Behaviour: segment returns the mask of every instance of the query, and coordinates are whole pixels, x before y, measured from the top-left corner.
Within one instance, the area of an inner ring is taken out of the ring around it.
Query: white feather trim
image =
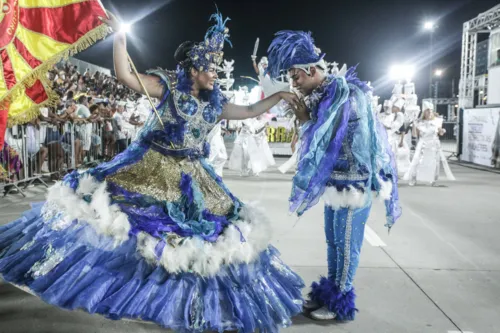
[[[345,187],[342,191],[338,191],[335,187],[327,187],[323,195],[323,199],[326,205],[334,209],[345,208],[343,207],[357,208],[361,208],[365,206],[369,201],[369,195],[365,192],[360,191],[352,186],[350,186],[348,191]]]
[[[178,243],[174,248],[168,241],[159,257],[159,262],[169,273],[192,272],[204,276],[213,276],[219,271],[222,265],[245,263],[249,263],[255,260],[260,253],[267,248],[271,237],[270,222],[264,213],[255,204],[249,203],[240,212],[240,220],[226,228],[215,243],[206,242],[198,238],[183,238],[182,243]],[[142,232],[138,236],[138,251],[152,264],[158,264],[155,249],[159,240],[146,233]],[[241,235],[246,241],[241,243]]]
[[[91,194],[98,188],[100,184],[99,182],[95,180],[95,178],[88,174],[85,174],[79,178],[79,185],[77,189],[76,188],[76,193],[80,195],[86,195]]]
[[[382,200],[388,200],[392,197],[391,196],[393,185],[391,180],[384,181],[379,177],[377,177],[378,181],[380,185],[379,198]]]
[[[116,246],[129,239],[130,224],[127,215],[121,211],[116,204],[110,206],[110,199],[109,194],[106,189],[106,182],[99,183],[93,177],[85,175],[81,179],[78,188],[74,191],[60,182],[51,187],[48,192],[44,215],[49,216],[54,216],[58,213],[62,214],[60,219],[63,223],[57,223],[54,228],[60,230],[70,225],[73,220],[85,221],[89,224],[101,235],[110,236],[114,239]],[[83,195],[92,195],[92,199],[90,203],[83,200]]]
[[[342,191],[338,191],[335,187],[327,187],[322,197],[326,205],[334,209],[338,209],[347,207],[352,208],[364,208],[370,201],[370,191],[366,190],[364,192],[357,189],[350,185],[348,191],[345,187]],[[381,187],[378,193],[380,200],[388,200],[391,198],[392,186],[392,182],[389,180],[384,182],[381,178],[377,178]]]

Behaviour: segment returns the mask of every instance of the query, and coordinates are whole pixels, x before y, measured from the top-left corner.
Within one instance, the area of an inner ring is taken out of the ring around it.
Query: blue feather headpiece
[[[308,72],[308,68],[312,66],[322,65],[326,68],[323,59],[324,55],[314,44],[314,40],[309,32],[284,30],[277,32],[274,39],[268,49],[268,60],[269,62],[267,72],[273,78],[280,77],[282,71],[286,71],[292,68],[301,68]]]
[[[208,29],[203,42],[196,44],[191,50],[188,55],[194,66],[197,70],[203,71],[207,71],[211,63],[218,65],[222,64],[224,52],[223,52],[224,42],[228,42],[231,47],[232,45],[229,39],[229,30],[226,26],[226,23],[231,19],[227,18],[224,20],[221,13],[218,10],[216,14],[211,15],[209,21],[213,20],[216,23]]]

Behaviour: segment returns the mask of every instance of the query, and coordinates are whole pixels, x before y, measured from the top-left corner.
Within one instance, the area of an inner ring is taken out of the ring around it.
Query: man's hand
[[[290,105],[294,112],[298,120],[302,123],[306,122],[306,121],[310,120],[310,115],[307,107],[304,100],[299,98],[296,94],[285,92],[281,92],[281,97]]]

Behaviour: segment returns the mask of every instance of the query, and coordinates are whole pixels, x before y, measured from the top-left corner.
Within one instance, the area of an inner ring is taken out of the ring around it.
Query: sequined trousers
[[[319,282],[313,282],[310,296],[311,300],[315,301],[322,306],[327,306],[330,311],[335,312],[338,320],[353,320],[357,310],[355,306],[355,297],[353,282],[359,263],[360,253],[363,241],[365,225],[369,215],[371,207],[371,204],[363,208],[347,208],[334,209],[328,206],[325,206],[324,218],[327,247],[328,277],[322,277]]]
[[[345,208],[335,210],[325,205],[324,221],[325,219],[325,233],[327,244],[328,278],[336,282],[335,283],[343,293],[349,292],[353,287],[353,281],[359,262],[360,253],[363,241],[365,225],[370,211],[371,206],[359,209]]]

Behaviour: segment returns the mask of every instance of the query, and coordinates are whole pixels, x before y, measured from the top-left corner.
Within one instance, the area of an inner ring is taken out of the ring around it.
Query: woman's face
[[[76,110],[76,104],[73,102],[68,104],[70,105],[67,108],[67,112],[70,113],[74,113]]]
[[[194,84],[197,86],[199,90],[213,90],[216,81],[218,77],[215,64],[210,64],[208,71],[199,71],[195,69],[191,69],[191,73],[193,80]]]
[[[431,117],[431,111],[428,109],[424,111],[424,120],[429,120]]]

